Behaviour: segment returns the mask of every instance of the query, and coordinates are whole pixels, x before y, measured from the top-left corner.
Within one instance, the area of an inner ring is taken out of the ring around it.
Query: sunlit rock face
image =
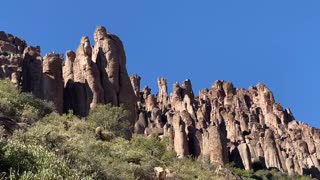
[[[24,92],[30,92],[39,98],[52,101],[59,113],[67,112],[71,109],[76,115],[83,116],[88,115],[90,109],[94,108],[99,104],[105,104],[110,103],[116,106],[122,105],[131,112],[128,120],[131,124],[130,128],[133,132],[147,136],[156,136],[168,138],[168,149],[176,152],[178,158],[184,158],[189,155],[218,166],[233,162],[238,168],[251,169],[258,162],[266,168],[276,168],[291,175],[298,174],[310,174],[314,177],[319,179],[320,140],[320,131],[303,123],[296,121],[291,111],[282,107],[275,99],[271,91],[264,84],[260,83],[247,89],[236,89],[232,83],[220,80],[214,82],[211,88],[201,90],[197,97],[192,88],[192,82],[188,79],[181,83],[175,82],[172,87],[172,93],[168,92],[168,87],[166,79],[161,77],[157,80],[159,89],[157,94],[152,94],[151,89],[147,86],[141,89],[140,85],[141,77],[136,74],[129,77],[126,67],[126,57],[124,47],[119,37],[108,32],[106,28],[99,26],[94,33],[93,44],[87,36],[82,37],[76,51],[67,51],[65,56],[51,52],[42,58],[39,47],[28,46],[24,41],[12,35],[0,32],[0,79],[8,79]]]
[[[129,120],[132,128],[137,118],[137,94],[140,88],[133,90],[126,66],[126,57],[123,45],[121,41],[117,36],[107,32],[106,27],[98,26],[94,34],[94,46],[92,47],[90,43],[89,38],[85,36],[81,38],[80,43],[76,52],[71,51],[67,51],[64,59],[63,55],[52,53],[47,54],[43,59],[40,53],[40,47],[27,46],[26,42],[5,32],[0,32],[0,78],[5,79],[9,79],[24,91],[33,93],[36,97],[52,101],[59,113],[67,112],[72,109],[76,115],[83,116],[88,115],[90,108],[94,108],[99,104],[105,104],[110,103],[117,106],[124,105],[130,112]]]
[[[52,53],[45,55],[43,62],[43,77],[42,81],[43,87],[43,97],[45,100],[52,101],[54,104],[58,112],[61,113],[63,112],[63,92],[64,86],[62,73],[62,69],[63,55],[59,54]]]
[[[126,67],[126,57],[123,44],[119,37],[115,36],[117,35],[110,34],[104,27],[100,26],[95,29],[94,38],[95,44],[93,48],[92,60],[98,67],[101,79],[102,84],[101,84],[104,91],[104,99],[105,103],[111,103],[114,105],[119,105],[123,104],[130,112],[130,121],[133,125],[137,118],[136,111],[136,104],[137,100],[136,95],[133,89]]]
[[[252,169],[253,165],[258,162],[267,168],[276,168],[291,175],[296,174],[310,174],[314,177],[319,178],[319,173],[317,169],[319,166],[320,138],[320,131],[317,129],[296,121],[290,109],[284,109],[280,104],[276,102],[272,93],[265,85],[261,83],[248,89],[238,89],[233,86],[232,83],[219,80],[214,83],[210,89],[205,89],[200,91],[198,97],[193,94],[192,86],[190,80],[186,80],[182,84],[174,83],[170,97],[168,94],[166,80],[159,77],[158,82],[159,90],[157,96],[151,94],[151,90],[145,88],[140,91],[139,112],[145,116],[140,116],[136,124],[137,127],[162,128],[163,132],[158,135],[169,137],[170,141],[169,145],[177,153],[177,157],[182,158],[188,155],[192,155],[216,165],[224,165],[229,162],[234,162],[238,168]],[[159,108],[157,116],[152,115],[154,108]],[[137,129],[137,133],[141,133],[143,128]],[[159,123],[159,116],[162,123]],[[158,127],[157,124],[163,124]]]

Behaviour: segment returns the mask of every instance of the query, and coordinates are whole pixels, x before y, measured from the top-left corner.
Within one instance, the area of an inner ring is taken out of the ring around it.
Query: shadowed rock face
[[[9,79],[25,92],[31,92],[37,97],[52,101],[60,113],[70,110],[80,116],[86,116],[90,109],[100,104],[110,103],[117,106],[123,104],[131,113],[129,120],[135,133],[150,136],[168,137],[169,141],[168,148],[176,152],[179,159],[191,155],[215,165],[224,165],[230,161],[235,163],[237,167],[252,169],[255,161],[260,161],[265,168],[276,168],[291,175],[296,174],[310,174],[314,177],[319,178],[320,140],[320,130],[296,121],[290,109],[284,109],[280,104],[276,102],[271,91],[262,83],[248,89],[236,89],[232,83],[219,80],[214,83],[210,89],[200,90],[198,97],[193,93],[191,80],[186,80],[180,84],[175,82],[171,95],[168,94],[167,81],[163,78],[158,78],[159,93],[156,95],[151,93],[151,89],[147,86],[140,90],[140,83],[141,77],[134,75],[129,78],[126,67],[126,58],[123,44],[117,36],[111,34],[103,27],[98,27],[94,34],[94,44],[92,48],[88,37],[81,38],[77,52],[67,51],[65,62],[60,54],[51,53],[42,58],[40,54],[40,48],[29,46],[22,40],[9,34],[0,32],[0,78]]]
[[[18,86],[19,86],[21,82],[22,70],[23,52],[27,45],[26,45],[25,41],[22,40],[10,34],[7,34],[1,31],[0,34],[0,78],[5,78],[10,79],[12,83]]]
[[[23,58],[22,65],[21,70],[22,68],[22,91],[26,92],[30,92],[39,98],[43,98],[43,85],[42,81],[43,77],[42,70],[42,66],[43,60],[40,54],[40,48],[38,47],[34,47],[30,46],[26,48],[25,47],[23,54]]]

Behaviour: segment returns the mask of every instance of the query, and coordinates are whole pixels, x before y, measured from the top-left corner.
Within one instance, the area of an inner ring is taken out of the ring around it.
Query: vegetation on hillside
[[[128,113],[121,107],[113,107],[110,105],[100,105],[90,112],[89,116],[84,119],[81,119],[71,113],[60,115],[55,113],[52,104],[35,98],[31,94],[21,93],[6,81],[0,81],[0,111],[4,117],[8,117],[17,122],[25,122],[31,126],[26,129],[17,131],[10,137],[6,138],[0,133],[0,179],[121,179],[152,179],[154,176],[154,167],[162,167],[170,171],[171,175],[179,179],[224,179],[217,174],[214,167],[208,163],[204,163],[192,158],[192,157],[181,160],[176,159],[175,153],[167,150],[167,140],[156,137],[146,137],[135,135],[131,136],[126,119]],[[237,174],[245,179],[279,179],[288,178],[287,176],[278,172],[268,171],[260,169],[256,171],[246,171],[234,168],[230,168]]]

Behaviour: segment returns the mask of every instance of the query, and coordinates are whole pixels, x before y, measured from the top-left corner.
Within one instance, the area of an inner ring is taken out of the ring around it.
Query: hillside
[[[94,35],[95,44],[91,47],[89,37],[83,37],[76,52],[70,51],[66,52],[66,60],[62,54],[50,53],[42,58],[40,54],[40,47],[27,46],[26,42],[12,35],[0,31],[0,58],[1,66],[0,77],[11,81],[13,88],[6,81],[2,81],[1,112],[4,118],[3,143],[4,160],[2,169],[5,177],[12,176],[26,178],[45,177],[55,179],[64,178],[125,179],[138,178],[142,179],[161,178],[191,179],[226,178],[230,179],[249,178],[257,179],[270,178],[295,178],[299,175],[307,175],[319,179],[320,131],[294,119],[293,113],[276,102],[271,91],[262,83],[248,89],[240,89],[233,87],[232,83],[219,80],[214,83],[210,89],[201,90],[198,96],[194,94],[190,80],[184,81],[181,85],[176,82],[173,86],[173,92],[169,95],[165,78],[158,78],[159,93],[155,96],[148,87],[140,88],[141,77],[134,75],[130,77],[127,72],[125,51],[121,40],[115,35],[111,34],[103,27],[98,27]],[[28,160],[15,163],[16,159],[24,159],[25,153],[39,159],[48,158],[39,164],[34,164]],[[41,151],[46,152],[43,157],[36,153]],[[54,103],[52,104],[33,98],[34,97]],[[25,92],[20,94],[15,88]],[[16,129],[22,129],[16,133],[12,133]]]

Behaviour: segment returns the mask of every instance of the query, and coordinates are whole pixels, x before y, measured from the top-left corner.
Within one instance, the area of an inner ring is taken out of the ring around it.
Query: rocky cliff
[[[120,39],[115,35],[111,34],[103,27],[97,27],[94,36],[95,43],[92,48],[88,37],[82,37],[77,52],[67,51],[65,61],[63,54],[49,53],[45,57],[41,57],[40,52],[40,47],[27,46],[26,42],[10,34],[0,32],[0,78],[7,78],[24,92],[30,92],[39,98],[45,99],[53,102],[59,114],[71,110],[77,115],[82,116],[86,116],[90,108],[94,108],[98,104],[105,104],[110,103],[116,106],[123,104],[130,112],[130,121],[133,126],[136,119],[136,96],[131,84],[126,67],[126,58],[124,48]]]
[[[26,42],[12,35],[0,31],[0,77],[9,79],[24,92],[31,92],[37,97],[51,101],[55,104],[57,111],[61,113],[71,110],[79,116],[86,116],[90,108],[94,108],[98,104],[110,103],[117,106],[123,104],[131,113],[129,118],[135,133],[147,136],[158,136],[169,140],[168,148],[176,152],[178,158],[183,158],[189,155],[193,156],[216,165],[225,165],[232,162],[238,167],[251,170],[258,163],[266,168],[276,168],[289,174],[310,174],[319,179],[320,139],[320,131],[301,122],[296,121],[290,109],[285,109],[275,101],[272,93],[265,85],[260,83],[256,86],[245,89],[236,89],[230,82],[216,81],[210,89],[200,90],[198,97],[194,94],[191,81],[187,80],[181,84],[175,83],[169,96],[166,79],[162,78],[158,79],[159,92],[153,95],[148,87],[140,89],[140,77],[136,74],[130,77],[127,72],[125,51],[121,40],[116,36],[110,33],[103,27],[98,27],[94,34],[94,46],[91,45],[88,37],[82,37],[77,52],[67,51],[64,59],[63,55],[51,53],[41,58],[39,47],[27,46]]]
[[[284,109],[280,104],[276,102],[271,91],[262,83],[248,89],[238,89],[233,87],[232,83],[218,80],[214,83],[210,89],[205,89],[200,91],[199,96],[195,96],[192,90],[192,86],[190,80],[186,80],[180,86],[177,82],[173,86],[173,91],[170,96],[168,94],[166,81],[163,77],[158,79],[159,91],[157,95],[153,95],[148,87],[143,88],[138,94],[138,110],[139,116],[134,128],[135,133],[165,137],[169,138],[169,147],[176,152],[179,158],[191,155],[216,165],[225,165],[232,162],[238,167],[246,169],[252,169],[254,165],[258,163],[266,168],[276,168],[291,175],[296,174],[310,174],[314,177],[319,178],[320,136],[320,131],[301,122],[296,121],[290,109]],[[138,86],[140,77],[136,75],[131,77],[133,86]]]

